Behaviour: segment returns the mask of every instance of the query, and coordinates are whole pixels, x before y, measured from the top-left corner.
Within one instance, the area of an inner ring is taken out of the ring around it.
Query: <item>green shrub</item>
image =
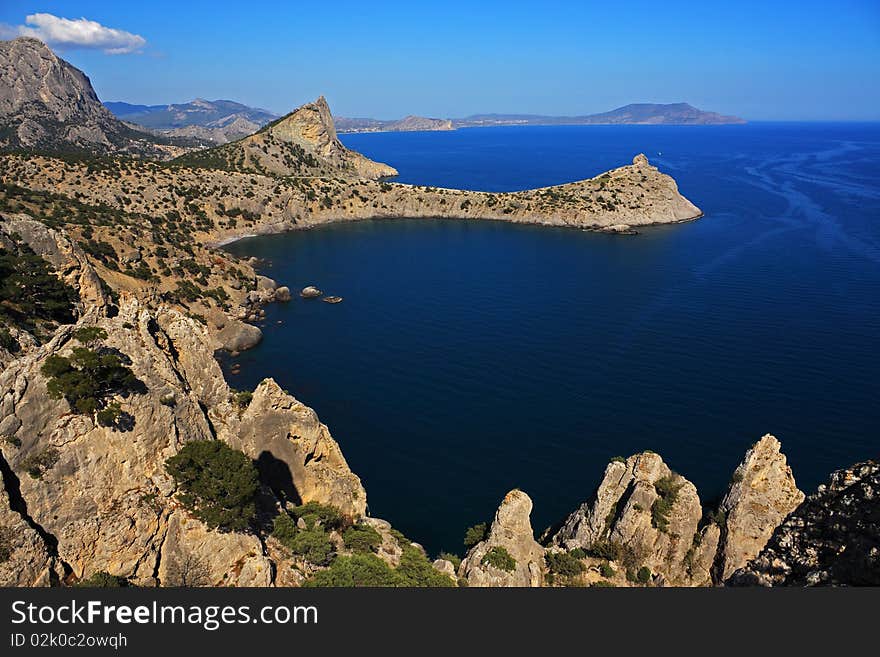
[[[98,340],[107,338],[107,333],[103,328],[96,326],[86,326],[75,329],[71,335],[78,341],[83,344],[87,344]]]
[[[577,559],[583,559],[588,556],[586,550],[580,547],[569,550],[569,554],[573,557]]]
[[[436,558],[446,560],[452,563],[456,571],[459,569],[462,559],[457,555],[451,553],[445,552],[441,552]]]
[[[230,447],[220,440],[187,442],[180,452],[166,461],[166,469],[181,489],[179,496],[181,503],[197,517],[211,527],[226,531],[245,531],[250,525],[256,512],[255,501],[259,483],[257,470],[252,460],[243,453]]]
[[[49,396],[56,399],[65,398],[75,411],[85,414],[93,413],[104,406],[106,397],[115,393],[125,393],[143,390],[143,385],[123,362],[121,354],[111,350],[93,350],[83,347],[75,347],[70,357],[55,355],[48,356],[40,371],[48,378],[47,389]]]
[[[678,493],[683,484],[679,481],[679,477],[674,474],[670,474],[656,481],[654,485],[658,497],[654,502],[652,506],[652,525],[662,532],[668,532],[669,515],[677,499]]]
[[[48,447],[40,451],[31,453],[21,461],[21,466],[33,479],[40,479],[44,473],[53,467],[59,458],[59,454],[56,448],[52,447]]]
[[[96,417],[98,424],[104,427],[112,427],[116,426],[122,413],[121,408],[119,403],[113,402],[97,412]]]
[[[466,548],[469,549],[487,538],[489,529],[486,523],[480,523],[467,529],[465,535],[463,543]]]
[[[397,573],[378,557],[372,554],[357,554],[352,556],[342,556],[337,558],[328,569],[320,571],[313,576],[302,585],[306,587],[393,587],[401,585]]]
[[[626,458],[622,456],[615,456],[611,458],[611,462],[619,462],[626,463]]]
[[[376,552],[382,541],[381,535],[372,527],[368,525],[355,525],[345,530],[343,534],[343,538],[346,548],[354,552],[365,553]]]
[[[300,506],[295,507],[291,509],[291,513],[295,519],[302,519],[307,526],[311,528],[316,524],[318,524],[327,530],[333,530],[342,531],[351,525],[351,519],[347,518],[337,507],[331,505],[327,505],[312,501]]]
[[[587,551],[588,555],[596,558],[605,559],[611,561],[616,561],[620,559],[622,552],[621,546],[617,543],[612,541],[597,541],[590,545]]]
[[[486,553],[481,562],[482,564],[491,566],[507,572],[513,572],[516,567],[516,561],[504,547],[498,546],[494,546]]]
[[[584,564],[578,559],[567,552],[549,552],[544,556],[550,572],[556,575],[560,575],[566,577],[572,577],[582,573],[585,569]]]
[[[14,252],[0,246],[0,314],[7,316],[20,326],[33,328],[35,319],[55,321],[61,323],[72,323],[74,319],[73,310],[78,297],[76,291],[51,272],[49,263],[37,255],[26,244],[16,244]]]
[[[422,550],[408,542],[403,548],[403,553],[396,571],[400,581],[400,586],[415,587],[451,587],[456,585],[451,578],[435,569]]]
[[[606,580],[599,580],[589,585],[594,588],[610,588],[615,587],[613,583]]]
[[[129,581],[124,577],[112,575],[103,570],[95,573],[88,578],[77,583],[75,586],[87,588],[113,588],[126,587],[130,586]]]
[[[617,574],[615,570],[609,563],[605,562],[600,565],[600,573],[604,578],[608,579],[613,577]]]
[[[298,530],[291,541],[286,544],[292,553],[303,557],[310,563],[321,566],[329,565],[335,555],[335,550],[326,532],[319,528]]]
[[[652,574],[649,568],[643,565],[637,572],[636,577],[636,581],[643,584],[648,584],[651,580]]]
[[[240,408],[245,409],[249,406],[253,398],[253,393],[250,391],[235,391],[234,396],[235,402]]]

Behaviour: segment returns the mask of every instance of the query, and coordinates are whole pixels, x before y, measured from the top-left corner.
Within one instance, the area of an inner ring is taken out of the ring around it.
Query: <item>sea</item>
[[[519,190],[575,181],[630,162],[638,152],[676,179],[681,192],[706,213],[693,223],[643,228],[637,236],[608,235],[572,229],[461,220],[403,219],[342,223],[305,231],[243,239],[227,247],[233,254],[262,258],[261,272],[296,291],[309,284],[345,299],[337,305],[302,299],[267,307],[263,343],[235,358],[241,373],[228,375],[233,387],[251,389],[268,376],[319,413],[367,490],[369,509],[435,554],[442,550],[461,553],[465,528],[489,520],[506,492],[519,487],[535,502],[531,520],[537,536],[593,496],[609,459],[651,449],[696,485],[706,509],[717,504],[745,451],[766,432],[778,436],[800,489],[811,493],[833,470],[880,455],[880,123],[751,123],[727,126],[576,126],[475,128],[454,131],[341,135],[345,145],[397,168],[403,183],[491,191]]]

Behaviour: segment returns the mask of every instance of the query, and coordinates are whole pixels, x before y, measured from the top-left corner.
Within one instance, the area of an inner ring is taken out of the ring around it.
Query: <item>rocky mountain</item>
[[[427,131],[446,131],[456,129],[450,119],[444,119],[430,118],[410,115],[402,119],[396,120],[383,120],[356,118],[334,117],[336,128],[339,133],[382,132]]]
[[[23,37],[8,41],[0,41],[0,149],[24,149],[52,152],[69,152],[136,155],[162,158],[182,151],[167,140],[162,141],[149,134],[132,129],[116,118],[100,102],[87,76],[79,70],[58,57],[42,42],[32,38]]]
[[[161,105],[134,105],[123,102],[105,102],[105,106],[118,118],[155,134],[173,137],[193,138],[214,144],[224,144],[254,133],[267,123],[279,117],[266,110],[250,107],[230,100],[213,100],[196,99],[188,103]]]
[[[338,139],[330,110],[325,98],[321,96],[315,102],[306,104],[287,115],[269,124],[256,133],[237,142],[182,157],[178,163],[190,166],[203,166],[281,176],[336,176],[343,175],[371,179],[395,176],[397,172],[393,167],[370,160],[361,154],[346,148]]]
[[[456,128],[465,127],[482,127],[506,125],[584,125],[629,124],[701,125],[742,124],[746,122],[740,118],[698,109],[686,103],[658,104],[641,103],[627,105],[610,111],[596,114],[575,116],[554,116],[523,114],[479,114],[453,120],[453,124]]]

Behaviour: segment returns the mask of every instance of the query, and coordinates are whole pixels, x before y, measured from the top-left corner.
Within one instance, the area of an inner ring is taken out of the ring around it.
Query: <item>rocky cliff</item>
[[[880,462],[867,461],[833,473],[827,483],[823,485],[780,524],[758,555],[729,578],[728,583],[737,586],[880,586]]]
[[[23,37],[8,41],[0,41],[0,149],[37,149],[43,151],[79,151],[102,154],[128,154],[164,157],[175,149],[157,143],[149,134],[133,130],[114,117],[100,102],[86,75],[56,55],[42,42],[34,38]]]
[[[268,466],[262,485],[269,504],[328,502],[353,519],[364,515],[367,498],[358,478],[349,469],[337,443],[313,412],[268,380],[261,383],[244,409],[228,386],[213,355],[215,346],[202,324],[163,305],[151,307],[127,294],[112,309],[83,253],[63,236],[39,223],[21,218],[0,223],[3,234],[12,234],[49,259],[81,290],[77,325],[59,327],[48,341],[12,361],[0,374],[0,459],[6,503],[0,511],[0,522],[9,530],[10,558],[0,564],[0,584],[31,585],[76,581],[102,570],[146,586],[172,582],[182,562],[198,563],[204,583],[219,585],[271,585],[276,568],[258,534],[219,532],[192,518],[175,499],[175,486],[163,463],[187,442],[219,440],[234,446]],[[100,352],[121,354],[139,383],[134,391],[113,398],[126,419],[123,426],[105,426],[92,415],[73,412],[67,401],[47,395],[47,379],[40,369],[51,357],[69,355],[79,344],[76,328],[101,328]]]

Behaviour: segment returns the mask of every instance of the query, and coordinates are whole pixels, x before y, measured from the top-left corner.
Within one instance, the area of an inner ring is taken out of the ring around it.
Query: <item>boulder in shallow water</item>
[[[313,286],[307,286],[300,291],[300,296],[307,299],[320,297],[324,293],[319,289]]]
[[[222,348],[230,352],[240,352],[254,347],[262,340],[262,332],[258,327],[238,321],[230,321],[218,334],[218,339],[220,340]]]
[[[275,291],[275,301],[284,303],[285,302],[289,302],[291,299],[291,294],[290,289],[286,286],[280,286]]]
[[[327,296],[322,298],[322,301],[328,303],[332,304],[336,304],[342,302],[343,298],[339,296]]]

